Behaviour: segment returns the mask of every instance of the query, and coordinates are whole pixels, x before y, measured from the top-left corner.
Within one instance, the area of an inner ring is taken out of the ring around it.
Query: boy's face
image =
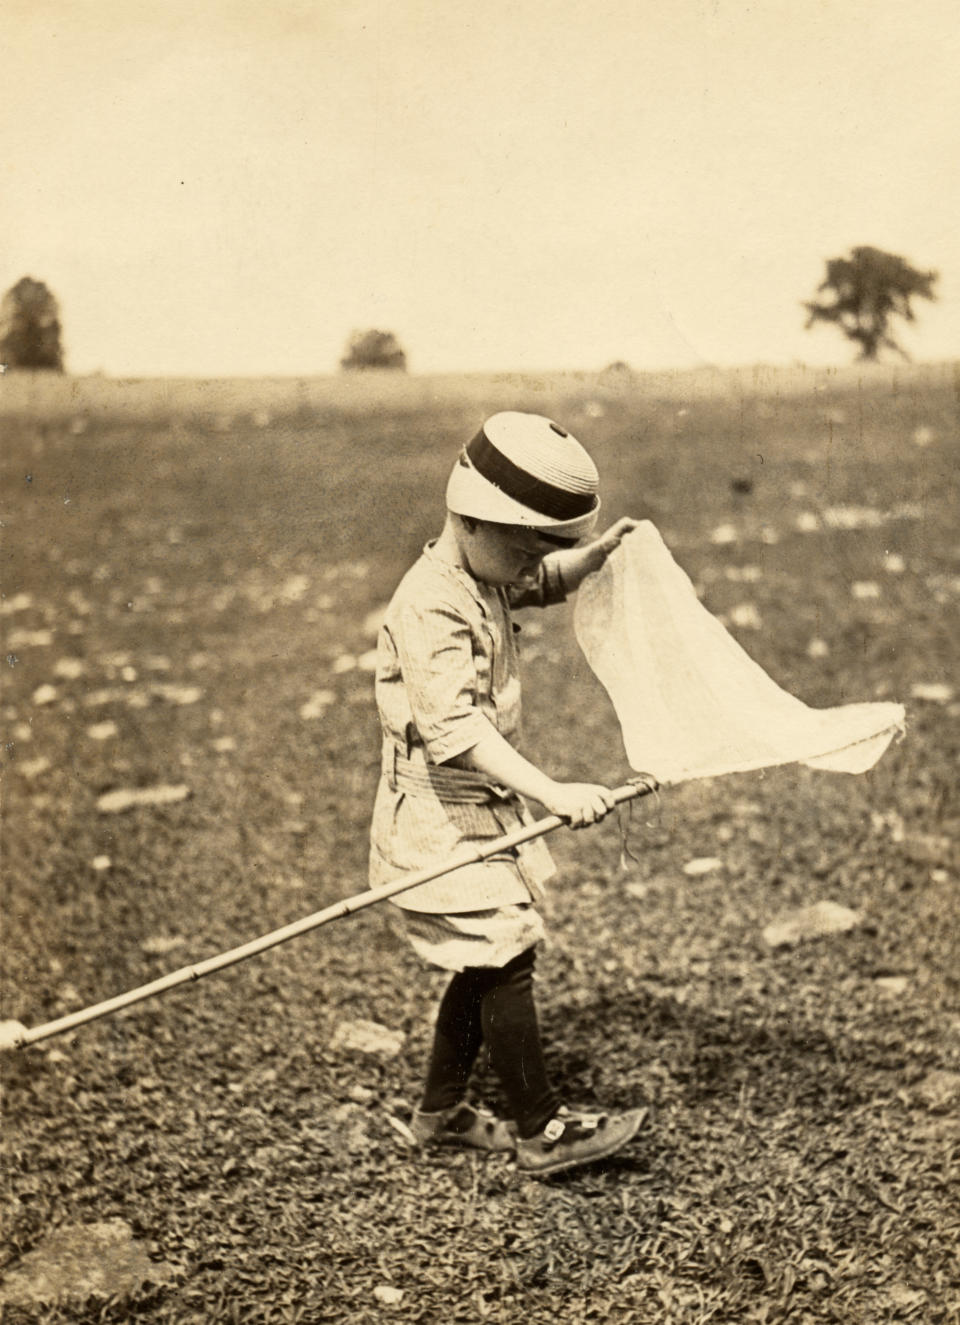
[[[475,578],[491,585],[500,586],[526,581],[534,578],[544,557],[561,546],[574,545],[527,528],[478,521],[471,522],[472,528],[464,526],[464,548],[470,569]]]

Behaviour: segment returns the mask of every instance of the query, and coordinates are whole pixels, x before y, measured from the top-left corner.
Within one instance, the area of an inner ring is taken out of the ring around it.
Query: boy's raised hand
[[[600,535],[590,541],[571,549],[551,554],[558,568],[563,585],[568,592],[574,591],[587,575],[599,570],[624,537],[642,522],[630,517],[622,517]]]
[[[554,782],[548,798],[542,802],[550,812],[566,820],[570,827],[576,829],[591,825],[603,819],[615,806],[614,792],[604,785],[585,783],[566,783]]]
[[[597,537],[595,544],[602,553],[604,560],[614,551],[625,535],[638,527],[641,521],[630,517],[621,517],[602,534]]]

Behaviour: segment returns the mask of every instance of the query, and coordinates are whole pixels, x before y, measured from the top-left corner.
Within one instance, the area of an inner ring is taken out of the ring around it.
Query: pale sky
[[[804,330],[803,300],[813,296],[827,259],[868,243],[940,272],[938,303],[916,301],[917,325],[897,337],[921,361],[960,357],[960,29],[953,0],[358,0],[3,0],[0,63],[5,90],[0,107],[0,291],[27,274],[47,282],[60,301],[69,369],[121,375],[299,374],[334,371],[352,328],[377,327],[396,332],[414,371],[595,369],[622,358],[638,369],[716,363],[849,363],[854,349],[833,327]]]

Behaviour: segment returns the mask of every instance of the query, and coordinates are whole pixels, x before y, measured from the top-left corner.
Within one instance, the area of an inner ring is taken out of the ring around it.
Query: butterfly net
[[[779,687],[699,601],[688,577],[674,560],[656,528],[648,521],[627,535],[599,572],[587,578],[578,591],[574,618],[576,635],[587,661],[607,691],[619,719],[628,761],[634,770],[653,774],[662,785],[797,762],[825,770],[860,774],[873,766],[904,727],[904,706],[890,702],[854,703],[814,710]]]

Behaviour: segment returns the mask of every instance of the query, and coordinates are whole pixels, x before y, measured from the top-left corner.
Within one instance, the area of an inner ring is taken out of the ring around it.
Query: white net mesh
[[[672,557],[655,526],[646,521],[626,536],[598,573],[589,577],[578,590],[574,630],[588,662],[610,695],[620,723],[628,761],[633,769],[655,775],[662,785],[794,762],[838,772],[861,773],[874,765],[904,726],[904,708],[897,703],[855,703],[822,710],[812,709],[780,688],[699,601],[690,581]]]

